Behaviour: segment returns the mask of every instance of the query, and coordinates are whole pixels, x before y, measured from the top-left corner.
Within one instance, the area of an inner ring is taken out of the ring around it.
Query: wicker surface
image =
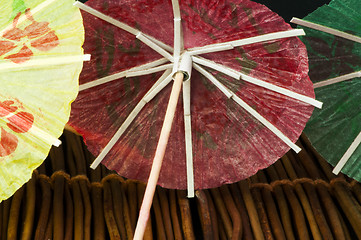
[[[171,190],[158,188],[154,200],[151,219],[144,239],[354,239],[361,238],[361,184],[342,176],[334,176],[331,172],[331,167],[310,148],[305,138],[301,138],[300,144],[304,150],[298,156],[290,152],[273,165],[249,179],[233,184],[214,189],[197,191],[195,199],[187,199],[185,191]],[[84,145],[78,136],[66,132],[62,138],[63,144],[61,148],[53,149],[44,164],[33,174],[33,178],[11,198],[0,204],[0,239],[132,239],[145,185],[139,182],[125,179],[102,167],[92,171],[88,167],[93,158],[85,149]]]

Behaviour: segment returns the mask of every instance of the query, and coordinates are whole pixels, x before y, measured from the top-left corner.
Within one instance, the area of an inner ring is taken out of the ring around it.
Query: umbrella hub
[[[192,60],[191,56],[187,51],[183,51],[183,52],[178,59],[175,57],[173,68],[174,75],[178,72],[182,72],[184,75],[183,81],[185,81],[189,80],[191,76],[192,66]]]

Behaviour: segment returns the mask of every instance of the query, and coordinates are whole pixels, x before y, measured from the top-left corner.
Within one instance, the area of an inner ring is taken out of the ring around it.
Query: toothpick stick
[[[184,76],[182,72],[178,72],[175,77],[166,113],[163,124],[158,143],[153,161],[153,163],[147,185],[142,204],[139,215],[134,237],[135,240],[142,240],[144,235],[145,228],[148,220],[154,194],[158,180],[161,167],[169,137],[173,121],[180,92]]]

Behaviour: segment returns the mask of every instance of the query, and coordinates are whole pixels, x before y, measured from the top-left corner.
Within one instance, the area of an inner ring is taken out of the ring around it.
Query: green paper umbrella
[[[57,138],[62,134],[64,126],[68,120],[70,112],[70,104],[76,98],[78,90],[78,78],[82,67],[83,55],[82,45],[84,40],[84,33],[81,15],[78,9],[73,6],[73,0],[16,0],[12,1],[6,0],[0,0],[0,81],[1,85],[0,92],[0,202],[9,197],[26,182],[30,179],[33,170],[38,167],[47,156],[51,146],[61,144]]]
[[[342,168],[342,172],[359,181],[361,181],[361,77],[361,0],[333,0],[330,4],[321,7],[309,15],[304,20],[294,19],[291,22],[304,26],[306,34],[302,39],[309,51],[310,77],[314,83],[316,98],[325,103],[322,110],[316,109],[306,127],[305,132],[315,148],[328,162],[335,166],[334,173],[337,174]]]

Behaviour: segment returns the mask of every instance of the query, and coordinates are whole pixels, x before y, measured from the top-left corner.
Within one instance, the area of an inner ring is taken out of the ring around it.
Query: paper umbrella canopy
[[[247,0],[215,1],[196,0],[172,1],[163,0],[153,1],[120,1],[88,0],[86,4],[76,3],[82,10],[86,35],[84,49],[93,56],[91,61],[84,64],[84,70],[80,77],[80,94],[72,106],[70,125],[83,136],[89,149],[97,158],[94,164],[100,161],[109,168],[128,178],[147,181],[151,167],[172,87],[170,83],[176,72],[185,72],[181,95],[176,107],[174,120],[160,173],[158,184],[167,188],[187,189],[187,180],[194,178],[194,189],[215,187],[243,179],[270,165],[290,149],[300,150],[295,144],[315,106],[320,107],[321,103],[315,100],[312,83],[309,79],[306,48],[296,36],[303,34],[303,30],[294,30],[277,15],[264,6]]]
[[[0,0],[0,23],[0,135],[0,201],[8,198],[19,188],[30,179],[33,170],[38,167],[47,156],[51,146],[61,144],[57,138],[61,135],[70,114],[70,104],[76,97],[78,90],[78,78],[82,67],[83,55],[82,45],[84,40],[84,30],[79,9],[73,6],[73,0],[65,0],[61,1],[51,0],[44,1],[40,0]]]
[[[322,110],[316,110],[306,127],[305,132],[311,142],[318,152],[330,163],[335,166],[334,173],[342,172],[361,182],[361,147],[359,147],[361,140],[361,65],[361,2],[356,0],[333,0],[330,4],[321,7],[309,15],[304,20],[294,19],[292,22],[305,26],[306,36],[302,38],[309,52],[310,78],[314,82],[315,92],[318,99],[325,103]]]

